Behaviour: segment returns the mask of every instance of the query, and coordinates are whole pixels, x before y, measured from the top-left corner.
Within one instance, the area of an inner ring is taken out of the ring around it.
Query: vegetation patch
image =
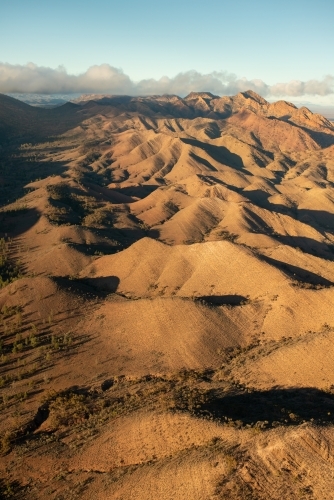
[[[49,186],[47,188],[49,196],[49,205],[47,215],[50,222],[56,225],[62,225],[79,224],[90,227],[99,227],[104,226],[111,227],[113,224],[112,211],[109,207],[101,206],[93,197],[88,195],[84,192],[72,189],[65,182]]]
[[[113,225],[113,221],[112,212],[111,208],[101,207],[93,211],[84,217],[82,221],[82,225],[89,227],[96,227],[98,228],[107,226],[112,227]]]
[[[16,499],[22,498],[21,494],[23,493],[22,489],[17,481],[11,481],[4,479],[0,479],[0,498],[2,499],[6,499],[8,498],[13,499],[18,498]]]
[[[192,410],[199,416],[206,416],[237,427],[255,427],[259,429],[264,429],[279,426],[299,425],[305,422],[312,422],[319,425],[334,425],[334,395],[331,390],[327,392],[312,388],[284,389],[275,389],[264,391],[250,390],[242,387],[234,388],[225,388],[211,389],[195,399],[187,409]]]
[[[27,212],[28,211],[28,207],[26,203],[17,201],[17,202],[13,204],[8,208],[3,208],[0,210],[3,214],[13,216],[19,216]]]
[[[10,283],[21,277],[20,269],[18,265],[14,261],[12,257],[12,246],[11,241],[6,241],[5,238],[1,238],[0,241],[0,289],[4,287]]]
[[[81,223],[82,219],[91,211],[86,201],[79,194],[72,192],[69,186],[65,183],[59,183],[59,184],[47,186],[47,190],[49,195],[49,207],[47,215],[50,222],[56,225],[61,225]]]

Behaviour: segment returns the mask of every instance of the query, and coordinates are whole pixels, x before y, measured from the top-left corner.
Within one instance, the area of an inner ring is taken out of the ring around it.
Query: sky
[[[0,92],[7,93],[69,94],[74,93],[104,93],[137,95],[171,93],[185,95],[191,91],[210,91],[219,95],[230,95],[249,88],[269,99],[284,98],[293,102],[306,102],[334,106],[334,31],[332,27],[334,16],[334,0],[228,0],[199,1],[179,0],[96,0],[92,1],[80,0],[0,0]]]

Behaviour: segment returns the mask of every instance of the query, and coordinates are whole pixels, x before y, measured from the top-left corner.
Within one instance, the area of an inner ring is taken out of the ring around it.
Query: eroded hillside
[[[0,294],[1,476],[0,493],[5,497],[36,499],[199,499],[327,499],[333,498],[334,426],[334,310],[334,126],[326,118],[283,101],[271,104],[251,91],[231,97],[218,97],[208,93],[192,93],[185,98],[161,96],[143,98],[96,96],[50,110],[36,109],[0,95],[1,138],[0,183]]]

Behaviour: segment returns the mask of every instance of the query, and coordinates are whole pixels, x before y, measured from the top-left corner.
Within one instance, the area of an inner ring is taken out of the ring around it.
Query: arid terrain
[[[283,100],[270,104],[251,90],[231,97],[218,97],[208,93],[192,93],[184,98],[171,95],[142,97],[92,95],[53,109],[36,108],[0,94],[0,497],[35,500],[107,499],[120,500],[217,500],[221,499],[334,500],[334,122]]]

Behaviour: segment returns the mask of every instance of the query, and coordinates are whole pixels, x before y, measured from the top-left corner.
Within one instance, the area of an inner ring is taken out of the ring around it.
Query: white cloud
[[[278,83],[270,87],[270,94],[274,96],[279,95],[297,96],[312,95],[324,96],[329,95],[334,93],[334,76],[328,75],[322,80],[311,80],[304,82],[296,80],[291,81],[287,83]]]
[[[0,63],[0,92],[7,93],[43,93],[47,94],[64,93],[84,93],[95,92],[100,93],[107,92],[123,94],[133,90],[133,85],[129,77],[117,69],[105,64],[90,67],[86,72],[77,76],[68,74],[62,66],[55,69],[37,66],[32,63],[25,65],[13,65],[6,63]]]
[[[106,64],[92,66],[86,72],[79,75],[71,75],[61,66],[55,69],[38,66],[32,63],[25,65],[14,65],[7,63],[0,63],[0,93],[36,93],[40,94],[73,93],[99,93],[137,95],[168,94],[186,95],[191,91],[208,91],[220,95],[231,95],[250,89],[265,97],[304,96],[326,96],[334,93],[334,76],[328,75],[322,80],[311,80],[304,82],[296,80],[284,83],[269,85],[259,79],[248,80],[226,72],[215,72],[203,74],[194,70],[181,73],[172,78],[164,76],[158,80],[154,79],[145,79],[138,82],[133,81],[119,69]]]

